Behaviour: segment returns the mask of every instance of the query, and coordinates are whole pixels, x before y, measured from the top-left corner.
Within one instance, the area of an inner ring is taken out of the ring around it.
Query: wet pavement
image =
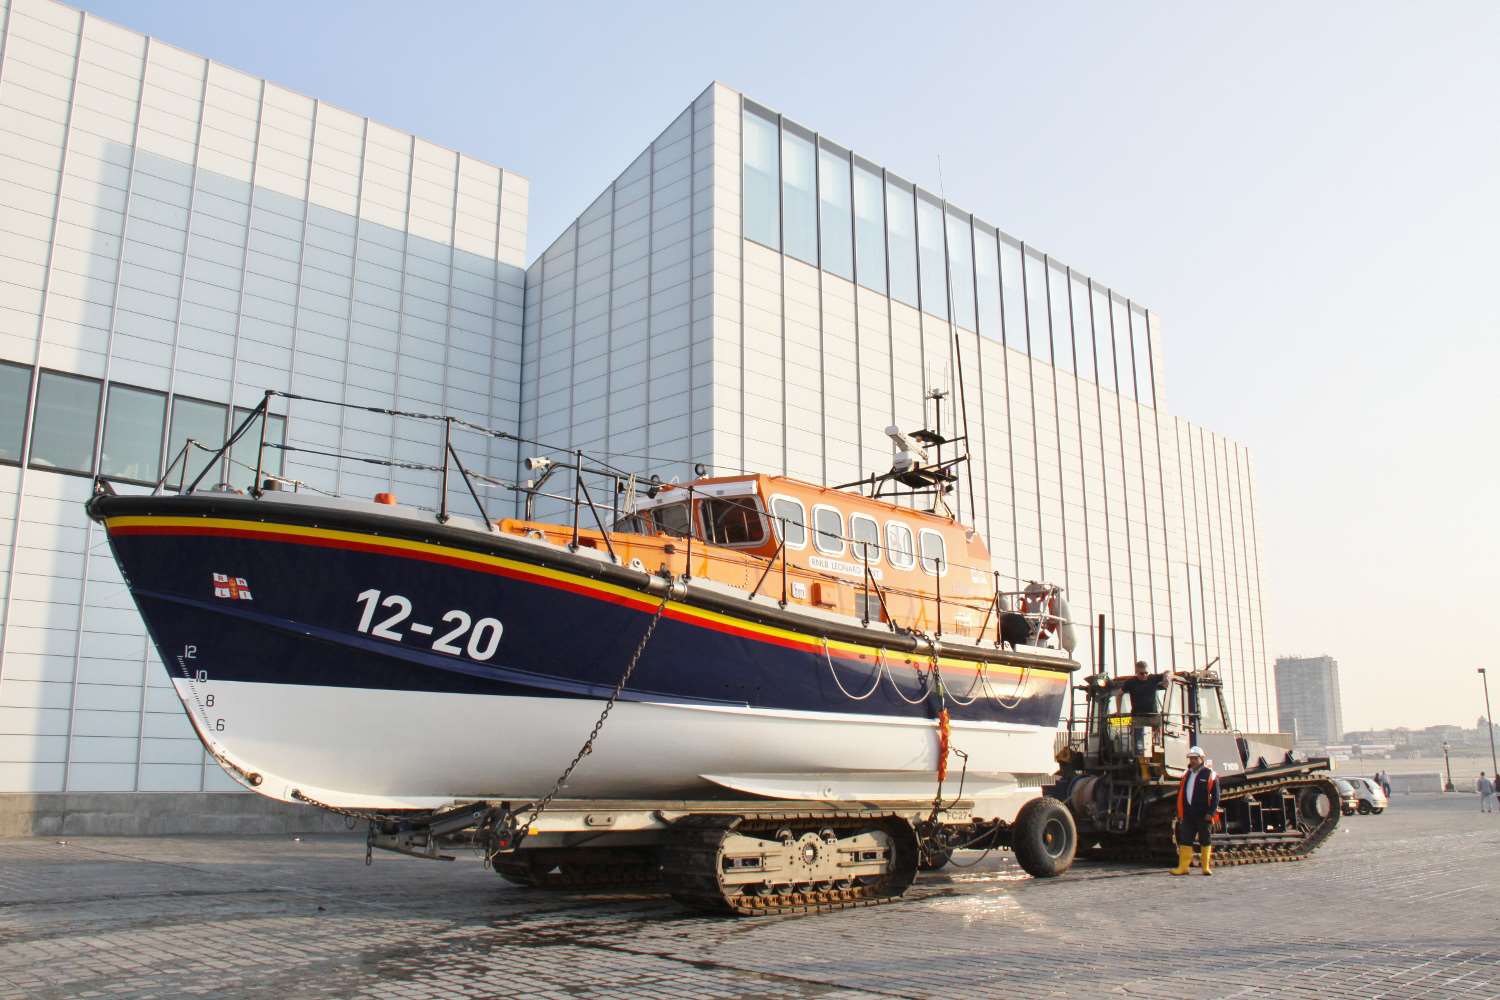
[[[469,856],[444,864],[384,855],[365,868],[362,841],[346,837],[0,839],[0,998],[122,997],[724,997],[1483,997],[1500,997],[1500,816],[1482,814],[1471,796],[1399,796],[1385,816],[1345,818],[1327,846],[1306,862],[1220,869],[1214,877],[1169,878],[1162,870],[1082,863],[1058,880],[1030,880],[1006,854],[958,856],[968,867],[925,876],[900,903],[824,916],[755,920],[698,917],[662,897],[640,894],[570,894],[514,888]]]

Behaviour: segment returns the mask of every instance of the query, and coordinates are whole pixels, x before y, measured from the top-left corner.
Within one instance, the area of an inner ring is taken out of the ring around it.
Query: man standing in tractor
[[[1146,736],[1148,730],[1162,725],[1160,696],[1162,691],[1167,689],[1173,675],[1171,670],[1152,675],[1147,661],[1141,660],[1135,663],[1134,676],[1114,681],[1111,685],[1115,690],[1116,712],[1119,712],[1123,700],[1128,694],[1136,755],[1145,755],[1147,751]]]
[[[1203,875],[1212,875],[1211,829],[1219,807],[1220,793],[1215,772],[1205,764],[1204,752],[1199,746],[1192,746],[1188,752],[1189,767],[1180,784],[1177,800],[1177,822],[1178,866],[1170,871],[1172,875],[1187,875],[1192,862],[1195,845],[1201,847],[1201,866]]]

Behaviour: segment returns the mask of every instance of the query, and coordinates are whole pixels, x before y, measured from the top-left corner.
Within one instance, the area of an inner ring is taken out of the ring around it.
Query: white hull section
[[[434,808],[455,800],[488,799],[526,802],[545,794],[582,744],[604,705],[602,701],[377,690],[177,679],[174,686],[207,745],[234,765],[262,777],[257,793],[292,802],[294,791],[325,804],[362,809]],[[726,793],[839,801],[892,801],[930,798],[936,790],[937,721],[630,702],[617,703],[594,746],[561,793],[566,798],[630,800],[704,798]],[[953,723],[950,745],[969,754],[964,798],[1016,789],[1014,775],[1052,772],[1055,729],[993,723]],[[944,798],[957,793],[962,760],[952,757]]]

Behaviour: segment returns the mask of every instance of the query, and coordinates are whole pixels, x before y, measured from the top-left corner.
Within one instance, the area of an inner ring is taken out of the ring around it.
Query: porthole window
[[[776,518],[776,529],[784,540],[786,547],[794,549],[805,548],[807,539],[806,514],[804,507],[800,502],[786,497],[777,497],[772,500],[772,510]]]
[[[913,568],[916,564],[915,545],[912,531],[907,525],[896,522],[889,522],[886,527],[888,559],[893,567],[908,570]]]
[[[855,514],[850,516],[850,533],[852,540],[852,554],[858,561],[873,564],[879,561],[880,555],[879,526],[875,520],[865,515]]]
[[[924,572],[933,575],[942,575],[946,573],[947,567],[945,540],[941,533],[930,529],[923,529],[920,534],[922,565]]]
[[[840,511],[831,507],[819,505],[813,508],[813,515],[816,547],[821,552],[831,555],[842,555],[845,551],[843,516]]]

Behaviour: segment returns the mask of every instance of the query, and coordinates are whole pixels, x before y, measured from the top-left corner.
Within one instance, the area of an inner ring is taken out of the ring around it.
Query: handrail
[[[159,493],[177,470],[179,492],[193,493],[214,467],[224,461],[244,465],[227,455],[259,422],[252,495],[259,498],[271,477],[265,473],[268,449],[435,475],[439,496],[434,517],[443,524],[451,519],[449,492],[454,471],[463,482],[487,531],[496,530],[475,483],[486,484],[525,495],[527,520],[533,520],[535,500],[546,498],[571,507],[567,543],[574,552],[583,544],[582,508],[586,505],[610,559],[618,564],[622,555],[615,535],[622,491],[653,499],[676,484],[662,484],[657,476],[648,481],[571,445],[565,449],[449,415],[356,404],[267,388],[218,449],[210,449],[188,438],[154,487]],[[953,561],[946,549],[934,557],[912,552],[923,571],[919,585],[882,585],[874,565],[887,541],[877,533],[876,539],[854,537],[852,521],[837,537],[859,555],[861,578],[858,584],[843,576],[802,565],[792,569],[786,540],[790,524],[809,534],[814,526],[767,510],[756,510],[762,524],[776,533],[776,545],[770,553],[735,549],[732,557],[708,542],[709,528],[700,519],[705,493],[691,482],[680,485],[689,513],[682,578],[693,579],[695,560],[754,559],[765,560],[750,596],[757,597],[770,573],[779,567],[782,580],[781,606],[789,604],[792,576],[858,587],[862,597],[859,619],[867,627],[872,619],[871,592],[879,601],[880,615],[893,631],[901,631],[892,610],[892,596],[918,602],[912,627],[924,627],[925,613],[932,612],[932,638],[940,640],[945,630],[982,639],[994,617],[996,643],[1001,642],[1001,617],[1013,607],[1037,630],[1070,623],[1048,607],[1062,588],[1028,581],[1029,589],[1001,590],[1001,574],[991,565],[981,567]],[[433,464],[362,455],[269,439],[270,405],[275,398],[428,422],[442,422],[439,463]],[[533,468],[546,470],[534,482],[512,483],[466,468],[459,452],[454,431],[470,432],[499,440],[531,445],[566,456],[562,461],[542,457]],[[994,581],[989,596],[945,594],[944,578],[950,569],[990,575]],[[573,472],[571,496],[543,493],[544,482],[560,468]],[[606,480],[613,494],[607,510],[602,512],[588,480],[592,475]],[[188,480],[190,453],[194,447],[213,452],[209,461]],[[976,630],[955,608],[984,612]]]

